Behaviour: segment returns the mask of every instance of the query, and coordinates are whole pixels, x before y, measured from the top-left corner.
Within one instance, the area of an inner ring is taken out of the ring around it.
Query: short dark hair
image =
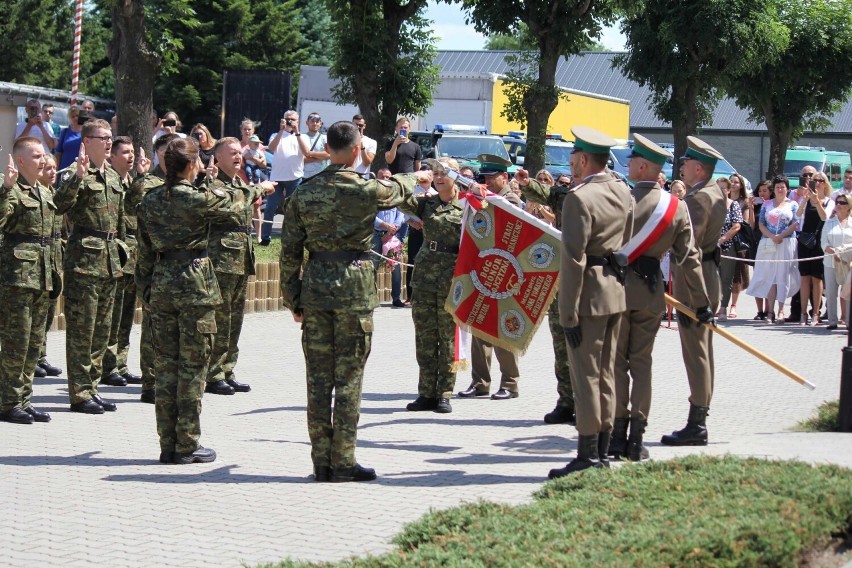
[[[127,136],[118,136],[113,139],[111,153],[112,154],[116,153],[118,148],[123,145],[128,145],[133,146],[133,141],[131,137]]]
[[[848,166],[845,170],[844,174],[852,174],[852,166]]]
[[[352,121],[359,120],[365,120],[365,119],[362,114],[357,114],[352,117]]]
[[[327,142],[330,149],[334,151],[342,151],[354,147],[359,141],[360,134],[357,128],[352,122],[346,121],[338,121],[331,125],[327,131]]]
[[[789,193],[790,188],[789,184],[789,180],[786,176],[782,175],[776,175],[773,179],[770,189],[773,199],[775,196],[775,186],[778,184],[784,184],[786,188],[786,192]]]
[[[165,146],[170,142],[175,139],[180,137],[175,133],[171,133],[160,136],[156,139],[153,145],[154,152],[158,151]]]
[[[588,157],[590,163],[595,166],[601,168],[606,167],[609,159],[609,154],[585,152]]]

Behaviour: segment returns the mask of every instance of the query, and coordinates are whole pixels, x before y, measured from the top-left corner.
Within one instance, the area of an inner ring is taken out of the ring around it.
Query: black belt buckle
[[[433,252],[437,252],[438,248],[438,242],[436,241],[429,241],[428,244],[428,250],[432,251]]]

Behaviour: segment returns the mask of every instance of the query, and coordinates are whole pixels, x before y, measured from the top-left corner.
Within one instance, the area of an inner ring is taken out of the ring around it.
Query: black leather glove
[[[579,325],[572,327],[563,327],[563,332],[566,340],[570,346],[574,349],[578,348],[582,341],[582,332],[581,327]]]
[[[680,311],[676,311],[676,315],[677,321],[679,326],[683,328],[689,328],[692,324],[692,319],[684,313]]]
[[[705,306],[696,310],[696,314],[698,321],[702,324],[710,323],[716,327],[716,323],[715,314],[711,310],[709,306]]]

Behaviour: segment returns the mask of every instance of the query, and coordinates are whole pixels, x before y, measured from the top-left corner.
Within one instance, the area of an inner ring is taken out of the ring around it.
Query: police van
[[[838,189],[843,185],[844,172],[852,163],[848,152],[826,150],[824,147],[794,146],[786,151],[784,170],[784,175],[789,178],[791,189],[799,186],[799,177],[803,168],[808,165],[812,166],[818,171],[826,174],[833,188]]]
[[[477,158],[482,154],[489,154],[501,157],[510,162],[510,157],[501,138],[495,135],[489,135],[485,126],[454,124],[436,124],[431,132],[419,131],[411,131],[408,138],[420,146],[424,158],[452,157],[458,161],[460,167],[471,167],[475,175],[479,173],[480,164]],[[518,166],[510,166],[509,171],[510,177],[517,170]]]
[[[560,175],[571,175],[570,158],[574,147],[573,143],[565,141],[560,134],[547,134],[545,141],[545,169],[553,176],[554,180]],[[503,141],[510,156],[511,161],[519,167],[523,166],[525,161],[526,140],[524,131],[509,131],[508,135],[502,137]]]

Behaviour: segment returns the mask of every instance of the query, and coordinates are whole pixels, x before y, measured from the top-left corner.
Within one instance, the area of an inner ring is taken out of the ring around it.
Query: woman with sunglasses
[[[804,259],[824,256],[820,243],[823,225],[834,209],[834,203],[831,199],[832,188],[825,173],[815,172],[808,184],[801,184],[797,192],[799,229],[797,253],[799,259]],[[819,320],[823,288],[824,266],[822,259],[806,261],[799,260],[798,269],[801,276],[800,295],[802,302],[802,316],[799,323],[815,325]],[[813,306],[812,319],[808,318],[807,303],[809,297]]]
[[[850,206],[849,197],[841,194],[837,196],[835,203],[834,216],[827,220],[822,230],[821,241],[821,247],[827,256],[823,259],[825,283],[825,293],[828,321],[828,330],[837,329],[839,322],[845,320],[848,327],[849,318],[847,311],[847,302],[841,298],[841,308],[842,318],[838,318],[837,305],[838,290],[840,283],[837,278],[836,265],[842,262],[838,254],[838,249],[852,247],[852,226],[849,222]]]
[[[216,139],[213,138],[208,128],[203,123],[196,123],[191,130],[191,137],[197,141],[199,148],[199,156],[205,166],[207,166],[210,158],[214,155],[214,147],[216,143]]]

